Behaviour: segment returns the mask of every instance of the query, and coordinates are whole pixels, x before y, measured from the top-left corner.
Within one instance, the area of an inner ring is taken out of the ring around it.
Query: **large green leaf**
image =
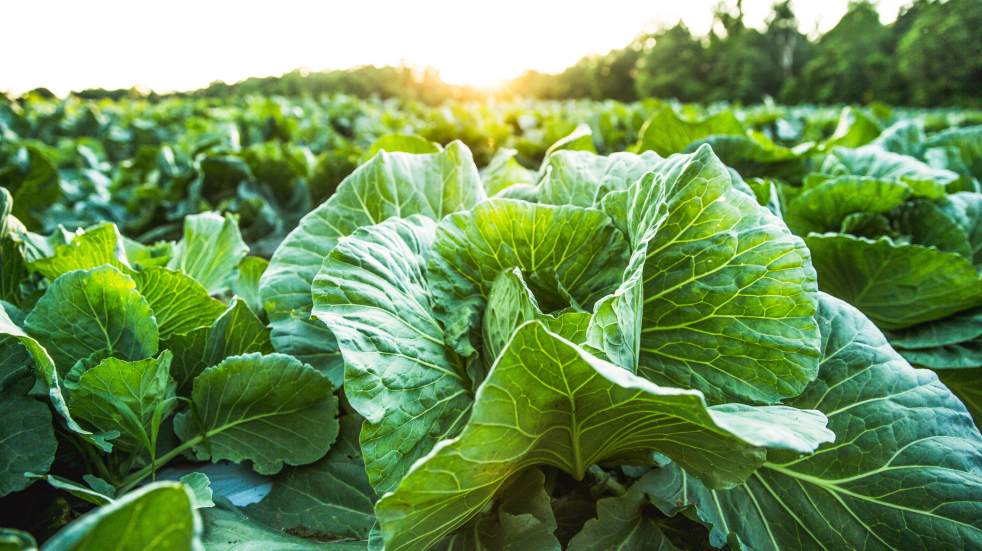
[[[942,207],[947,215],[954,219],[966,234],[970,248],[972,261],[977,266],[982,265],[982,193],[960,192],[948,195]]]
[[[229,289],[232,274],[239,263],[248,253],[248,247],[244,242],[238,228],[237,217],[230,215],[221,216],[215,213],[202,213],[188,216],[184,219],[184,232],[182,241],[178,243],[168,267],[186,274],[196,280],[212,295]]]
[[[693,152],[703,145],[708,144],[723,162],[745,177],[772,177],[794,182],[801,180],[806,170],[805,158],[796,150],[781,146],[760,132],[749,132],[745,135],[719,135],[707,137],[689,145],[684,151]]]
[[[970,171],[975,178],[982,180],[982,126],[973,126],[965,128],[951,128],[928,137],[924,144],[925,148],[950,147],[957,151],[961,161]]]
[[[198,328],[212,324],[225,310],[225,306],[222,302],[210,297],[206,289],[199,283],[183,273],[160,267],[154,267],[130,273],[139,292],[148,302],[157,322],[161,339],[166,339],[175,334],[184,334]]]
[[[944,194],[946,186],[958,180],[958,174],[947,170],[934,168],[912,157],[889,152],[871,145],[854,149],[834,148],[821,167],[821,172],[833,175],[848,175],[865,176],[881,179],[893,179],[907,184],[918,194],[934,198],[940,197]]]
[[[912,244],[936,248],[941,251],[953,253],[972,261],[973,252],[966,232],[962,227],[957,219],[934,202],[918,198],[899,207],[894,215],[894,225],[899,233],[909,238]]]
[[[61,275],[70,271],[95,268],[107,264],[122,270],[131,268],[126,256],[122,237],[114,223],[105,223],[73,236],[71,241],[57,246],[53,256],[37,260],[31,263],[30,268],[53,280]]]
[[[923,121],[916,120],[901,120],[884,130],[872,143],[890,152],[914,157],[918,157],[923,150],[925,137],[923,126]]]
[[[764,446],[808,452],[833,439],[821,414],[778,406],[754,408],[737,404],[709,408],[699,391],[660,387],[593,356],[534,321],[520,327],[479,390],[471,416],[459,437],[441,442],[404,477],[395,491],[384,495],[375,508],[389,550],[426,549],[477,514],[512,476],[533,465],[550,465],[581,479],[591,463],[636,459],[652,451],[660,451],[694,471],[715,486],[731,486],[744,480],[764,459]]]
[[[273,529],[254,520],[230,504],[220,504],[216,507],[201,510],[204,526],[203,544],[208,551],[367,551],[367,542],[363,540],[354,540],[326,542],[302,538]]]
[[[838,123],[833,133],[823,145],[827,147],[837,146],[853,148],[867,144],[877,138],[881,132],[881,128],[875,119],[865,111],[849,106],[841,111]]]
[[[98,449],[108,453],[112,448],[111,439],[118,436],[118,430],[108,434],[95,434],[82,428],[74,419],[69,411],[60,383],[58,371],[51,357],[42,345],[13,322],[1,303],[0,306],[0,338],[4,347],[9,346],[9,338],[15,339],[23,348],[31,358],[39,382],[47,392],[47,396],[52,407],[62,418],[67,428]],[[12,367],[19,370],[20,366],[11,366],[5,363],[3,385],[14,384],[19,375],[11,376]],[[19,357],[19,349],[15,349],[8,357],[6,361]]]
[[[663,105],[649,118],[640,131],[638,150],[643,151],[651,150],[663,156],[683,152],[687,146],[700,139],[715,135],[735,135],[744,133],[744,127],[730,110],[724,110],[699,120],[686,120],[675,113],[671,106]]]
[[[594,153],[581,151],[562,151],[548,157],[544,179],[541,185],[540,200],[545,203],[557,205],[570,204],[585,207],[599,206],[601,198],[608,192],[625,189],[645,173],[658,166],[663,159],[651,151],[639,155],[628,153],[615,153],[609,156],[600,156]]]
[[[24,489],[34,481],[24,476],[26,472],[46,473],[54,462],[57,445],[50,411],[47,405],[29,396],[28,392],[33,384],[33,377],[26,377],[22,375],[12,380],[8,379],[0,391],[0,438],[0,497]],[[17,340],[10,337],[0,337],[0,367],[5,375],[9,373],[12,362],[29,362],[24,367],[30,371],[32,361]]]
[[[393,488],[413,463],[428,452],[438,441],[456,434],[467,416],[472,398],[471,387],[462,361],[446,344],[443,330],[434,316],[425,271],[425,257],[434,240],[435,223],[422,215],[405,219],[394,219],[358,230],[351,236],[342,238],[328,257],[313,283],[314,315],[333,330],[345,359],[345,394],[351,404],[366,420],[362,430],[361,442],[369,478],[380,492]]]
[[[115,358],[107,358],[81,375],[77,388],[70,395],[69,404],[76,418],[91,426],[98,432],[120,431],[120,435],[114,442],[115,448],[131,452],[143,450],[155,455],[158,430],[162,421],[172,413],[177,405],[175,394],[176,386],[169,372],[172,354],[165,350],[158,357],[133,362],[129,362]]]
[[[982,339],[976,339],[959,343],[930,348],[912,349],[905,349],[897,348],[898,353],[915,366],[941,370],[982,368]],[[977,372],[974,377],[979,377],[982,372]],[[961,391],[953,389],[960,397]]]
[[[841,231],[843,222],[849,214],[864,213],[873,214],[886,213],[901,205],[910,194],[910,187],[900,182],[865,177],[843,176],[830,179],[806,190],[793,201],[788,208],[785,217],[788,227],[798,235],[806,236],[811,232],[834,232]]]
[[[109,549],[133,551],[142,550],[203,551],[200,540],[201,522],[193,508],[191,496],[182,484],[170,482],[157,482],[134,491],[118,500],[94,510],[61,530],[44,545],[45,551],[102,551]]]
[[[40,341],[49,352],[62,376],[79,360],[88,358],[96,362],[103,358],[112,356],[127,360],[140,360],[151,356],[158,351],[158,327],[150,306],[137,290],[133,279],[109,265],[89,270],[79,270],[66,273],[54,281],[25,320],[25,326],[28,332]]]
[[[541,308],[547,312],[571,306],[581,309],[590,309],[595,301],[615,289],[628,256],[628,247],[623,237],[601,210],[566,205],[560,206],[536,204],[507,199],[490,199],[471,210],[447,217],[439,225],[427,268],[429,281],[434,297],[434,312],[445,328],[448,342],[462,355],[470,357],[479,346],[481,319],[492,284],[502,271],[516,267],[520,269]]]
[[[186,443],[192,442],[198,459],[217,461],[227,459],[236,462],[250,460],[258,474],[273,474],[279,472],[284,464],[301,465],[313,462],[324,456],[336,438],[338,430],[338,403],[327,378],[312,368],[291,357],[280,354],[264,355],[253,353],[228,358],[218,365],[205,370],[195,380],[191,400],[191,411],[178,414],[174,423],[175,432]]]
[[[881,328],[890,330],[899,329],[942,318],[957,312],[982,304],[982,280],[971,262],[956,254],[942,252],[934,248],[895,242],[887,237],[874,240],[849,235],[848,234],[810,234],[806,239],[815,266],[820,275],[819,284],[822,290],[847,301],[858,308]]]
[[[301,532],[316,536],[331,535],[335,537],[366,539],[375,522],[373,508],[376,498],[367,477],[358,439],[361,422],[357,415],[350,414],[341,418],[338,439],[324,458],[309,465],[288,468],[275,478],[270,493],[258,503],[249,506],[245,511],[252,517],[268,525],[286,531]]]
[[[898,353],[915,366],[940,370],[939,375],[966,404],[978,420],[979,406],[982,402],[977,396],[976,383],[982,375],[982,361],[982,308],[973,308],[935,321],[922,323],[902,330],[892,332],[888,335],[891,345],[895,347]],[[949,370],[966,371],[958,374],[946,372]]]
[[[261,280],[260,290],[264,307],[270,318],[273,344],[277,351],[291,354],[327,373],[335,384],[341,384],[342,364],[334,337],[321,322],[311,319],[311,284],[327,254],[331,252],[340,237],[349,235],[359,227],[376,224],[392,217],[406,217],[418,213],[437,220],[450,213],[469,208],[484,198],[485,193],[469,150],[460,142],[452,142],[443,152],[421,155],[381,152],[346,178],[331,198],[304,217],[276,251]]]
[[[217,364],[228,357],[254,352],[265,353],[272,352],[269,332],[242,299],[235,299],[229,307],[208,326],[198,328],[186,334],[178,334],[165,341],[164,346],[174,352],[174,357],[171,367],[171,373],[176,381],[181,394],[187,394],[195,377],[206,368]]]
[[[817,373],[819,333],[814,322],[816,279],[805,244],[791,233],[781,221],[733,184],[732,175],[705,145],[692,155],[671,156],[660,173],[646,175],[625,191],[609,194],[603,205],[627,230],[636,249],[619,292],[597,306],[597,323],[608,327],[604,340],[619,348],[606,354],[625,367],[634,352],[638,373],[661,385],[700,389],[713,404],[729,400],[771,402],[798,394]]]
[[[909,350],[915,350],[963,343],[982,337],[982,307],[963,311],[934,322],[925,323],[890,333],[889,338],[892,345],[897,348]]]
[[[891,349],[879,331],[855,309],[841,301],[823,295],[819,317],[823,343],[823,358],[819,377],[791,405],[824,411],[837,440],[802,458],[775,453],[745,484],[729,490],[712,491],[687,476],[674,476],[682,501],[694,504],[701,519],[712,526],[711,540],[719,547],[729,539],[732,547],[766,550],[791,549],[973,549],[982,546],[982,503],[978,498],[982,489],[982,438],[965,409],[930,371],[913,369]]]
[[[255,313],[262,313],[262,300],[259,293],[260,278],[270,263],[264,258],[253,256],[248,256],[240,262],[237,270],[236,277],[232,284],[232,290],[236,295],[244,300]]]

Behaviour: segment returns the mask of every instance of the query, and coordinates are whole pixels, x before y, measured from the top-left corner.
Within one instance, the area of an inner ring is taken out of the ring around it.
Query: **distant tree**
[[[943,104],[960,105],[982,105],[982,14],[982,0],[950,0],[915,3],[911,17],[904,18],[910,23],[901,36],[897,48],[897,57],[899,72],[910,91],[910,99],[913,104],[923,106]]]
[[[703,45],[681,21],[675,26],[652,35],[644,40],[644,50],[640,55],[637,66],[636,91],[640,97],[676,98],[683,101],[699,101],[706,98],[706,53]]]
[[[779,83],[768,85],[771,95],[777,98],[782,97],[784,91],[797,76],[801,74],[805,65],[813,54],[814,44],[799,30],[798,21],[791,6],[790,0],[785,0],[774,4],[771,14],[767,20],[767,25],[764,33],[770,61],[778,70]]]
[[[733,100],[743,102],[757,102],[772,91],[779,77],[779,69],[770,62],[764,37],[759,31],[749,28],[745,25],[742,1],[737,1],[734,12],[730,12],[724,3],[718,4],[714,12],[715,27],[710,33],[705,52],[708,70],[705,76],[708,85],[706,101]]]
[[[898,84],[893,68],[892,47],[893,43],[891,30],[881,23],[875,6],[867,0],[851,2],[847,12],[839,22],[819,39],[814,48],[814,54],[804,67],[801,76],[785,90],[785,99],[793,101],[811,101],[823,103],[869,102],[874,100],[893,101],[898,95]]]
[[[642,35],[621,48],[602,55],[585,56],[557,75],[528,71],[499,90],[499,97],[521,96],[548,99],[612,99],[627,101],[648,97],[675,98],[684,101],[717,101],[758,102],[769,95],[786,103],[866,103],[877,101],[894,104],[939,105],[982,105],[982,41],[978,38],[982,23],[982,0],[912,0],[892,24],[882,24],[872,0],[852,0],[844,17],[831,29],[814,42],[801,32],[790,0],[777,0],[762,29],[747,26],[741,0],[718,3],[710,33],[704,37],[694,36],[682,22],[649,35]],[[220,96],[248,94],[319,95],[341,93],[364,97],[398,98],[436,104],[446,100],[482,98],[487,93],[445,83],[434,69],[364,66],[351,69],[310,73],[296,71],[277,77],[247,79],[236,84],[214,83],[193,95]],[[80,93],[92,97],[122,92],[95,90]]]
[[[625,48],[612,51],[596,60],[595,75],[591,96],[598,99],[606,98],[624,101],[633,101],[637,99],[635,88],[635,69],[641,55],[642,45],[640,41],[636,39]]]

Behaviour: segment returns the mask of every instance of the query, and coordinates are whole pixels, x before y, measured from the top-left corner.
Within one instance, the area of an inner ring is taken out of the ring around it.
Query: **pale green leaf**
[[[270,263],[264,258],[252,256],[248,256],[240,262],[237,270],[235,279],[232,284],[232,290],[235,295],[243,299],[256,314],[262,313],[262,301],[259,292],[260,278]]]
[[[924,147],[925,136],[922,122],[917,120],[901,120],[886,129],[871,143],[880,147],[889,152],[915,157],[919,156]]]
[[[127,259],[122,236],[115,224],[105,223],[74,234],[70,242],[56,246],[53,256],[34,261],[28,266],[31,270],[39,272],[52,281],[66,272],[95,268],[104,265],[111,265],[123,271],[129,270],[131,267]]]
[[[46,542],[44,551],[103,551],[113,549],[132,551],[158,549],[172,551],[203,551],[200,540],[201,522],[197,514],[192,508],[192,499],[183,485],[171,482],[157,482],[136,490],[109,504],[103,506],[74,521]]]
[[[210,297],[206,289],[190,277],[180,272],[158,267],[130,273],[140,294],[147,300],[158,324],[160,339],[166,339],[176,334],[184,334],[201,327],[210,325],[227,309],[222,302]]]
[[[419,136],[413,135],[387,134],[375,140],[372,144],[360,157],[359,163],[363,163],[381,151],[392,152],[398,152],[418,154],[438,153],[441,149],[440,145]]]
[[[213,494],[210,484],[209,478],[204,473],[194,472],[181,477],[179,481],[187,487],[192,498],[192,508],[199,509],[214,507]]]
[[[517,184],[529,185],[534,183],[536,177],[534,172],[523,167],[515,158],[518,153],[515,149],[501,148],[495,154],[488,165],[480,171],[480,176],[488,196],[493,196],[510,187]]]
[[[107,358],[81,375],[77,388],[70,394],[68,403],[75,417],[98,432],[120,431],[120,436],[113,441],[116,449],[131,452],[145,450],[152,455],[156,450],[156,438],[161,422],[173,412],[177,406],[175,384],[169,373],[172,355],[169,351],[164,351],[158,357],[131,362],[114,358]]]
[[[866,176],[879,179],[892,179],[909,185],[917,194],[933,198],[944,196],[946,186],[958,180],[958,174],[947,170],[934,168],[912,157],[889,152],[871,144],[856,149],[834,148],[822,165],[820,171],[832,175],[845,175]]]
[[[609,156],[599,156],[594,153],[577,151],[562,151],[550,156],[547,160],[540,195],[541,202],[557,205],[569,204],[587,207],[599,206],[602,199],[606,193],[625,189],[645,173],[656,168],[663,159],[651,151],[639,155],[628,153],[615,153]]]
[[[546,313],[568,307],[589,310],[595,301],[615,289],[628,256],[627,242],[602,211],[568,205],[558,206],[535,204],[522,201],[496,198],[487,201],[468,211],[449,216],[440,223],[427,269],[434,300],[434,312],[447,332],[447,340],[461,355],[470,356],[479,348],[481,319],[492,284],[502,271],[518,267],[541,308]]]
[[[215,213],[202,213],[185,217],[183,238],[174,249],[173,256],[168,264],[168,268],[177,270],[195,279],[211,294],[221,293],[229,288],[232,274],[238,264],[248,254],[248,247],[244,242],[238,228],[237,217],[226,214],[224,217]]]
[[[686,120],[675,113],[671,106],[663,105],[650,117],[641,129],[638,147],[639,151],[651,150],[662,156],[683,152],[691,143],[703,138],[714,135],[744,134],[744,127],[730,110],[724,110],[699,120]]]
[[[0,551],[38,551],[37,544],[33,536],[26,532],[10,528],[0,528]]]
[[[68,493],[89,503],[99,506],[111,503],[115,500],[112,496],[80,483],[75,482],[55,475],[38,475],[34,473],[26,473],[30,476],[39,480],[44,480],[54,488]]]
[[[596,149],[593,140],[593,133],[591,127],[585,123],[579,123],[572,132],[553,143],[545,152],[544,157],[547,158],[559,151],[586,151],[596,153]]]
[[[625,191],[610,194],[603,204],[628,232],[635,251],[619,292],[596,307],[596,323],[606,327],[602,340],[596,332],[591,343],[602,350],[609,344],[618,350],[607,355],[627,368],[631,352],[637,350],[637,373],[659,384],[702,390],[711,402],[738,401],[772,402],[798,394],[816,374],[818,358],[818,332],[814,321],[816,278],[805,244],[754,198],[733,185],[733,177],[706,145],[693,154],[670,156],[659,173],[646,175]],[[622,330],[622,338],[611,331]]]
[[[277,351],[293,355],[328,374],[336,385],[342,380],[342,363],[333,334],[320,322],[311,318],[311,284],[327,254],[331,252],[340,237],[349,235],[359,227],[376,224],[391,217],[406,217],[418,213],[437,220],[450,213],[469,208],[484,198],[485,193],[469,150],[459,142],[452,142],[443,152],[421,155],[381,152],[346,178],[331,198],[305,216],[276,251],[260,282],[260,291],[271,325],[273,344]]]
[[[394,219],[358,230],[351,236],[342,238],[328,257],[313,284],[314,315],[335,333],[345,360],[345,394],[354,409],[365,418],[361,441],[369,478],[380,492],[393,488],[413,463],[428,452],[438,441],[456,434],[466,417],[471,401],[471,382],[467,378],[462,360],[446,345],[443,330],[434,316],[425,271],[425,257],[433,242],[435,225],[430,219],[419,215],[404,219]]]
[[[133,279],[109,265],[89,270],[78,270],[64,274],[54,281],[25,320],[25,329],[41,342],[51,355],[62,377],[79,359],[90,358],[96,360],[111,356],[126,360],[140,360],[151,356],[158,351],[158,325],[149,304],[137,290]]]
[[[530,322],[519,329],[478,392],[470,419],[458,437],[441,442],[402,479],[396,490],[383,496],[376,507],[387,550],[426,549],[477,514],[512,476],[531,465],[547,465],[562,469],[580,480],[591,463],[633,459],[657,450],[697,472],[714,486],[730,486],[743,481],[764,459],[764,446],[806,452],[833,438],[821,414],[778,406],[756,408],[734,404],[709,409],[699,391],[660,387],[595,357],[549,331],[539,322]]]
[[[578,312],[565,312],[557,316],[543,313],[531,291],[526,284],[518,267],[501,273],[492,284],[483,318],[482,337],[484,348],[483,358],[489,368],[510,339],[515,330],[527,321],[536,320],[542,321],[550,330],[571,341],[578,343],[583,341],[590,318],[589,314]]]

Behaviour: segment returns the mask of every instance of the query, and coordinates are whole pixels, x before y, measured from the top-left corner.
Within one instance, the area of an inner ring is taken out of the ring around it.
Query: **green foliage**
[[[120,549],[150,549],[156,547],[178,551],[197,551],[203,549],[200,541],[201,521],[192,507],[192,497],[187,489],[180,484],[162,482],[149,485],[90,513],[57,534],[44,547],[51,550],[94,551],[110,547]],[[153,514],[145,513],[153,510]]]
[[[0,157],[0,173],[15,187],[30,179],[31,163],[53,166],[59,195],[41,205],[6,189],[0,193],[0,501],[5,514],[0,547],[70,549],[376,549],[521,550],[899,547],[917,549],[976,548],[982,544],[979,431],[982,360],[982,206],[978,112],[889,108],[684,105],[671,102],[451,103],[436,109],[409,102],[293,98],[57,100],[36,93],[14,103],[0,100],[0,133],[13,157]],[[747,78],[733,93],[749,99],[801,72],[807,48],[787,3],[777,5],[765,31],[747,28],[740,12],[717,11],[718,25],[706,42],[675,29],[675,39],[700,48],[714,88]],[[613,86],[635,77],[628,65],[668,54],[643,40],[612,56],[577,65],[575,74],[609,69]],[[903,34],[916,14],[906,13],[883,33]],[[866,40],[839,31],[828,42],[851,47]],[[868,20],[868,6],[856,5],[847,24]]]

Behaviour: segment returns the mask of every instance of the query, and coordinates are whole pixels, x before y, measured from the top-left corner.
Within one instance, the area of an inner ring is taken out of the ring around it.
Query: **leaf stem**
[[[205,435],[201,434],[184,442],[156,459],[152,459],[150,463],[131,475],[124,479],[119,488],[119,494],[121,495],[131,490],[156,470],[186,451],[204,441]]]
[[[601,486],[602,488],[616,496],[623,496],[627,491],[626,487],[598,465],[593,464],[587,469],[587,473],[597,482],[597,486]]]

